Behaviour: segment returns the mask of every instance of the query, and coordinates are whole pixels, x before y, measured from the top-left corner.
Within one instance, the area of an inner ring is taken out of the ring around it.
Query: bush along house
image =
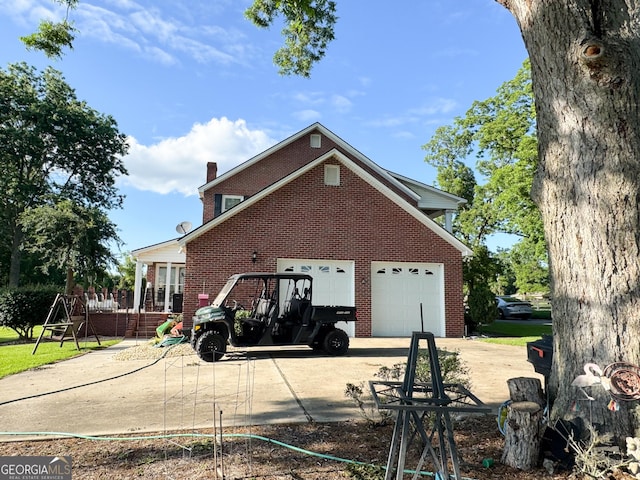
[[[346,325],[349,336],[408,336],[423,329],[441,337],[461,337],[465,331],[462,286],[462,259],[473,252],[450,233],[451,217],[465,200],[440,190],[383,169],[321,124],[315,123],[220,176],[213,161],[207,165],[207,182],[198,189],[203,206],[203,224],[179,238],[132,252],[138,262],[146,264],[156,277],[177,268],[180,308],[184,315],[184,327],[189,330],[195,309],[212,300],[231,275],[244,272],[294,272],[310,274],[314,281],[313,301],[317,304],[357,306],[359,320]],[[163,290],[163,301],[170,301],[171,297]],[[174,260],[163,262],[163,254]]]

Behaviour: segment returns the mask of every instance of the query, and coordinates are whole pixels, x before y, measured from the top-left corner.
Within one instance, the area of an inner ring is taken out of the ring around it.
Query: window
[[[179,265],[172,265],[169,274],[169,278],[167,278],[167,264],[156,264],[156,306],[160,307],[166,310],[166,307],[172,308],[173,296],[176,293],[183,293],[184,289],[184,283],[186,271],[186,267]],[[165,300],[167,289],[169,293],[168,306],[165,306]],[[167,285],[167,280],[170,283]]]
[[[324,181],[325,185],[332,186],[340,186],[340,169],[339,165],[325,165],[324,174]]]
[[[222,199],[221,212],[228,210],[243,201],[244,197],[243,196],[233,195],[222,195]]]
[[[317,134],[311,134],[310,137],[310,144],[311,148],[320,148],[321,146],[321,135]]]

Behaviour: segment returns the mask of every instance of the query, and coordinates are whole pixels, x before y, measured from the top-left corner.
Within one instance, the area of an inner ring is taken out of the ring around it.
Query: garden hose
[[[106,437],[86,435],[63,432],[0,432],[0,436],[50,436],[75,438],[94,441],[135,441],[159,439],[188,438],[208,438],[215,439],[221,436],[216,434],[183,433],[128,437]],[[347,459],[331,455],[314,452],[270,438],[254,434],[232,433],[221,435],[224,438],[244,438],[258,440],[273,444],[307,455],[333,461],[355,465],[372,467],[386,469],[386,467],[381,467],[370,463]],[[417,473],[422,476],[432,477],[438,480],[443,480],[442,476],[437,472],[421,471]],[[414,475],[418,472],[414,470],[404,470],[404,473]],[[474,480],[468,477],[461,477],[460,480]]]
[[[53,391],[41,393],[15,399],[0,402],[0,406],[25,400],[36,398],[72,390],[78,388],[80,388],[105,382],[127,376],[138,372],[154,365],[164,358],[172,348],[173,348],[179,344],[175,344],[167,347],[163,354],[152,362],[148,364],[130,371],[111,377],[82,384]]]

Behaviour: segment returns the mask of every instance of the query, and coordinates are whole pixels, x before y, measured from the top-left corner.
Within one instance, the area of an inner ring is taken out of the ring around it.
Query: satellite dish
[[[189,232],[192,228],[192,223],[188,221],[183,221],[176,226],[176,230],[178,233],[183,235]]]

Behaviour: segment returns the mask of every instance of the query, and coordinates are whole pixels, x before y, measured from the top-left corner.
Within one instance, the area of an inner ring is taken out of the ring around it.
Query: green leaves
[[[66,47],[73,49],[74,34],[77,30],[71,24],[66,21],[56,23],[46,20],[42,20],[37,31],[27,36],[20,37],[21,41],[25,44],[28,50],[41,50],[47,57],[57,59],[61,58],[63,49]]]
[[[49,20],[44,20],[40,23],[37,31],[30,35],[26,36],[20,38],[26,46],[28,50],[41,50],[47,57],[57,59],[62,58],[62,52],[65,47],[72,49],[76,30],[68,19],[69,12],[77,7],[79,0],[53,0],[54,2],[66,7],[66,14],[64,19],[59,22],[53,22]]]
[[[535,114],[529,62],[526,61],[515,77],[501,85],[495,96],[483,101],[475,101],[464,117],[457,117],[451,126],[439,127],[432,139],[423,148],[427,151],[425,160],[438,169],[437,181],[442,188],[466,199],[468,203],[458,214],[454,222],[454,233],[475,249],[485,244],[489,236],[499,232],[519,236],[517,260],[526,260],[524,268],[514,267],[516,285],[525,291],[549,287],[542,284],[548,275],[546,250],[540,213],[530,197],[531,186],[538,159]],[[478,183],[470,165],[474,166],[484,183]]]
[[[328,45],[334,38],[334,26],[337,20],[335,2],[331,0],[254,0],[253,4],[245,12],[245,16],[257,26],[263,28],[269,28],[275,21],[278,16],[283,16],[285,23],[282,33],[285,44],[274,55],[274,63],[279,67],[281,75],[298,75],[309,78],[312,67],[324,57]]]
[[[56,295],[59,291],[50,286],[37,285],[18,289],[9,289],[0,291],[0,325],[10,328],[17,332],[21,340],[28,340],[32,339],[34,326],[44,323],[50,308]]]
[[[115,226],[98,207],[85,207],[68,200],[64,200],[52,205],[44,205],[25,211],[20,219],[20,223],[27,235],[26,250],[38,254],[43,261],[43,270],[52,267],[70,267],[82,274],[94,274],[114,259],[105,242],[118,239]]]
[[[84,102],[77,99],[74,91],[64,80],[60,72],[48,67],[41,73],[23,63],[9,65],[7,72],[0,69],[0,160],[3,166],[3,174],[0,178],[0,190],[5,193],[0,198],[0,218],[7,229],[0,239],[0,264],[2,276],[6,278],[8,273],[9,285],[18,285],[22,252],[30,246],[25,243],[25,234],[45,226],[33,222],[25,229],[26,222],[42,208],[53,208],[65,201],[86,209],[105,210],[122,205],[122,198],[115,185],[116,177],[127,174],[123,160],[128,148],[125,135],[119,132],[115,120],[92,109]],[[52,228],[44,233],[56,236],[50,238],[51,246],[63,231]],[[48,257],[40,256],[46,266],[53,264]],[[42,220],[54,220],[44,215]],[[64,229],[62,222],[59,228]]]

